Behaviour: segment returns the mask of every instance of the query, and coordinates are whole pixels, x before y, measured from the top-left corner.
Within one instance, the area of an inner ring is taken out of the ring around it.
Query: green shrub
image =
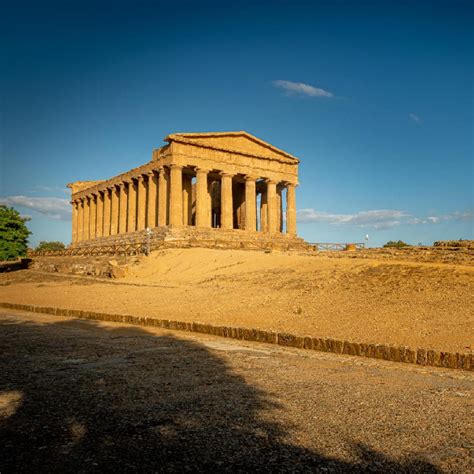
[[[385,246],[382,247],[387,248],[401,248],[410,246],[410,244],[408,244],[400,240],[398,241],[390,241],[383,245]]]

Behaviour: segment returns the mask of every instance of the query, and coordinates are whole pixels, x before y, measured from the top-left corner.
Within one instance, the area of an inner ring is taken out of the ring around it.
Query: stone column
[[[146,227],[146,185],[145,180],[143,175],[139,175],[137,178],[137,230],[144,230]]]
[[[96,237],[96,218],[97,220],[96,211],[96,197],[93,193],[90,197],[90,211],[89,230],[89,238],[91,239],[95,239]]]
[[[196,168],[196,173],[196,227],[210,227],[210,214],[211,212],[209,204],[208,193],[208,170],[200,168]]]
[[[295,185],[291,183],[287,185],[287,198],[286,221],[286,230],[287,234],[294,236],[296,235],[296,199],[295,192],[296,188]]]
[[[103,228],[103,236],[110,236],[111,234],[111,192],[112,192],[110,188],[106,188],[104,191],[104,205]]]
[[[136,184],[132,178],[128,183],[128,203],[127,226],[127,232],[135,232],[137,228],[136,222],[137,200],[137,191]]]
[[[97,219],[96,236],[99,238],[103,236],[104,234],[104,197],[102,191],[97,192]]]
[[[246,213],[245,206],[245,183],[236,182],[232,184],[233,206],[233,213],[234,217],[233,224],[233,228],[238,229],[245,229],[245,217]]]
[[[177,225],[179,226],[183,224],[182,201],[182,167],[176,164],[170,164],[170,208],[169,225]]]
[[[128,209],[127,202],[127,193],[126,184],[127,183],[123,182],[119,184],[119,234],[123,234],[127,232],[127,213]]]
[[[156,227],[157,223],[157,214],[156,210],[157,198],[157,178],[153,170],[148,173],[148,186],[147,209],[147,222],[146,224],[148,228],[152,228]]]
[[[276,188],[276,199],[277,221],[277,232],[282,232],[283,230],[283,207],[282,209],[283,201],[283,197],[282,195],[284,187],[283,185],[278,184]]]
[[[168,221],[168,178],[166,168],[162,167],[159,170],[158,196],[158,226],[166,226]]]
[[[84,198],[84,210],[83,239],[85,240],[89,240],[90,238],[90,205],[89,196],[88,196]]]
[[[76,201],[72,201],[72,243],[76,242],[77,240],[78,220],[78,205]]]
[[[224,229],[233,229],[233,210],[232,187],[232,175],[228,173],[223,172],[221,175],[221,227]]]
[[[208,221],[208,226],[213,227],[214,225],[213,217],[215,201],[216,187],[215,189],[216,180],[208,179],[207,186],[207,190],[206,195],[207,203],[206,205],[209,210]],[[219,189],[219,203],[220,201],[220,187]],[[220,186],[220,179],[219,184]],[[219,217],[220,219],[220,214]]]
[[[111,225],[110,234],[115,236],[118,232],[119,218],[119,197],[118,190],[114,184],[111,190]]]
[[[263,232],[268,232],[268,202],[267,197],[268,197],[266,188],[261,192],[260,211],[260,231]]]
[[[182,191],[183,197],[183,225],[188,226],[192,224],[192,177],[189,175],[183,175],[183,193]]]
[[[251,176],[245,176],[245,230],[256,231],[256,179]]]
[[[268,214],[268,232],[273,233],[277,232],[277,213],[276,190],[276,182],[269,180],[267,182],[267,192]]]
[[[77,230],[77,241],[82,241],[83,239],[83,231],[84,213],[84,209],[83,200],[78,198],[77,203],[78,209]]]

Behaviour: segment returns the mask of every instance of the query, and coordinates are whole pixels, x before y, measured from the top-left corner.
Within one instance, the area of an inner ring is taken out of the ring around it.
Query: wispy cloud
[[[318,222],[322,222],[334,225],[348,225],[379,229],[386,229],[395,227],[403,224],[408,225],[433,224],[437,224],[441,222],[457,220],[462,221],[474,220],[474,211],[464,211],[466,212],[455,211],[451,213],[440,215],[432,215],[425,217],[415,217],[404,211],[396,210],[374,210],[362,211],[352,214],[336,214],[323,211],[317,211],[313,209],[302,209],[297,211],[298,221],[302,223]]]
[[[0,198],[0,204],[16,207],[19,207],[33,210],[42,214],[52,219],[59,220],[69,220],[71,215],[71,206],[68,199],[64,199],[52,197],[29,197],[19,195],[21,196],[9,196]]]
[[[363,211],[353,214],[335,214],[322,211],[317,211],[313,209],[302,209],[297,212],[299,222],[325,222],[330,224],[351,225],[362,227],[385,228],[393,227],[400,224],[401,220],[409,216],[405,212],[396,210],[375,210]]]
[[[429,216],[426,218],[429,222],[436,223],[447,221],[469,221],[474,220],[474,210],[470,210],[466,211],[456,211],[449,213],[436,216]]]
[[[411,118],[414,122],[419,123],[421,122],[421,120],[419,116],[413,113],[409,113],[410,120]]]
[[[70,194],[70,189],[60,186],[48,186],[38,185],[36,188],[37,190],[47,192],[54,193],[58,192],[68,194]]]
[[[293,94],[304,95],[312,97],[318,97],[333,98],[334,94],[321,88],[316,87],[308,84],[288,81],[284,80],[274,80],[273,83],[275,87],[282,89],[289,94]]]

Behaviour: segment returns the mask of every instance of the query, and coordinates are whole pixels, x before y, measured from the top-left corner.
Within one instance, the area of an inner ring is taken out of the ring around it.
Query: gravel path
[[[102,322],[70,320],[65,318],[3,310],[0,317],[0,472],[109,472],[113,471],[216,472],[472,472],[473,466],[469,450],[472,440],[469,428],[473,382],[473,374],[443,369],[430,369],[237,341]]]

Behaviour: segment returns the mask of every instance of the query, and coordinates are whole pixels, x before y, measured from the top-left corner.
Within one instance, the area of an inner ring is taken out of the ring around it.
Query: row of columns
[[[157,212],[156,205],[158,196],[157,175],[151,171],[146,179],[141,175],[136,178],[105,188],[73,202],[73,210],[72,221],[73,225],[72,236],[74,242],[141,230],[159,225],[166,225],[166,216],[161,215],[161,222],[156,221]],[[162,191],[166,185],[165,172],[159,170],[162,182]]]
[[[190,225],[192,212],[192,178],[182,172],[182,166],[171,164],[167,173],[164,168],[149,172],[146,179],[143,175],[105,188],[73,202],[73,242],[142,230],[148,227]],[[291,235],[296,235],[295,185],[290,183],[282,186],[271,180],[265,180],[266,188],[262,196],[260,207],[260,229],[265,232],[274,233],[282,231],[282,188],[287,188],[286,225],[286,232]],[[197,227],[211,227],[211,207],[210,184],[208,178],[209,170],[196,168],[195,204],[195,223]],[[220,224],[223,229],[233,229],[233,175],[222,171],[221,175],[220,200]],[[256,178],[252,176],[245,176],[245,209],[244,230],[257,231],[256,198]]]

